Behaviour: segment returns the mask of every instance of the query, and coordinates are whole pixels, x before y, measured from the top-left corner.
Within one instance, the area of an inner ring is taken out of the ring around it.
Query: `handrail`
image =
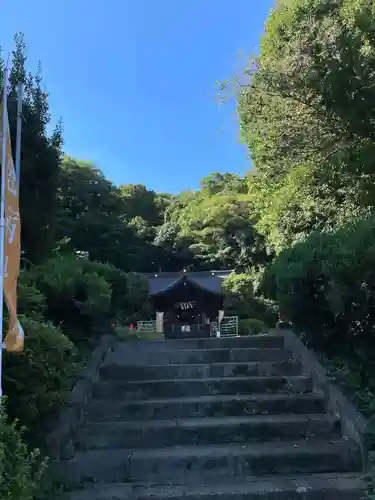
[[[238,320],[238,316],[224,316],[221,322],[220,323],[220,335],[227,335],[227,336],[231,335],[236,336],[238,335],[238,326],[239,322]]]

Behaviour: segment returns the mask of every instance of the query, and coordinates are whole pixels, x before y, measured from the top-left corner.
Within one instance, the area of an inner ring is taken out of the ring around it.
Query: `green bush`
[[[95,272],[85,273],[84,280],[85,298],[80,302],[79,306],[82,313],[88,316],[95,317],[99,320],[103,316],[107,316],[110,311],[110,306],[112,291],[109,284],[104,277]]]
[[[9,422],[6,415],[4,400],[0,404],[0,498],[3,500],[32,500],[39,490],[41,481],[45,467],[45,462],[41,460],[38,450],[29,450],[22,438],[22,432],[17,427],[17,421]]]
[[[259,319],[266,325],[271,328],[275,327],[278,320],[278,308],[276,304],[271,300],[265,298],[261,296],[254,298],[249,305],[247,312],[247,315],[251,314],[255,318]]]
[[[23,273],[20,278],[18,286],[18,293],[17,306],[19,314],[27,314],[27,316],[42,321],[47,309],[45,296],[40,292],[37,287],[30,283],[29,282],[29,277],[27,273]]]
[[[113,320],[117,317],[123,317],[125,306],[125,298],[128,292],[128,278],[127,274],[111,264],[86,260],[82,262],[82,264],[84,271],[89,274],[94,273],[104,278],[111,288],[109,315]]]
[[[375,312],[375,217],[371,216],[361,220],[352,222],[334,232],[324,233],[313,233],[306,240],[283,252],[266,273],[262,285],[263,291],[271,298],[278,301],[281,316],[295,325],[297,329],[303,331],[307,339],[317,348],[323,350],[329,354],[344,350],[362,356],[366,350],[374,349]]]
[[[46,298],[46,318],[62,328],[67,335],[75,342],[81,342],[91,338],[94,334],[110,316],[112,290],[105,277],[92,269],[84,259],[80,259],[73,255],[58,255],[38,267],[32,268],[29,273],[29,278]]]
[[[223,282],[223,287],[228,293],[248,298],[252,298],[254,294],[254,289],[251,275],[244,273],[231,273]]]
[[[152,315],[151,305],[148,295],[148,282],[139,275],[131,273],[125,273],[112,265],[79,258],[72,254],[63,254],[56,256],[40,266],[33,268],[23,276],[23,299],[20,304],[23,310],[30,311],[34,309],[46,318],[62,328],[64,332],[76,343],[80,343],[95,339],[97,333],[103,332],[111,326],[116,320],[129,323],[146,318]]]
[[[133,273],[127,273],[127,292],[123,304],[125,319],[128,323],[135,323],[139,320],[144,320],[155,315],[149,297],[148,281],[140,275]]]
[[[239,322],[239,334],[242,335],[250,335],[248,334],[255,335],[260,334],[266,331],[268,329],[267,328],[264,322],[258,319],[252,318],[247,318],[245,319],[241,319]]]
[[[7,407],[10,417],[19,419],[27,428],[27,436],[32,438],[33,442],[37,442],[49,420],[65,400],[72,385],[73,379],[79,367],[76,349],[73,344],[62,332],[59,328],[48,322],[42,322],[23,316],[19,316],[26,335],[25,350],[22,354],[4,353],[4,392],[8,396]]]
[[[225,299],[224,308],[227,316],[239,316],[240,319],[246,319],[250,315],[263,321],[268,327],[274,327],[278,319],[278,308],[274,301],[268,299],[261,296],[244,299],[242,296],[232,294],[228,294]]]
[[[120,270],[113,265],[90,261],[85,261],[83,265],[85,272],[96,273],[104,278],[111,288],[111,298],[110,315],[112,319],[116,318],[121,323],[134,323],[138,321],[149,317],[153,315],[152,307],[149,298],[148,281],[140,275],[135,273],[126,273]]]
[[[249,315],[260,320],[270,327],[274,327],[278,319],[278,309],[275,303],[268,299],[254,293],[254,277],[249,274],[242,273],[240,274],[232,274],[225,279],[223,284],[226,294],[224,307],[227,315],[239,316],[240,319],[247,319]]]

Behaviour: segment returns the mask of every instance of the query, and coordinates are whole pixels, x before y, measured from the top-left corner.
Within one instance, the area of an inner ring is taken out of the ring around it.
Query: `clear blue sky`
[[[234,115],[234,102],[219,106],[216,101],[216,82],[229,78],[245,61],[236,59],[237,52],[249,53],[256,50],[272,0],[107,0],[2,0],[0,20],[0,43],[7,52],[12,48],[12,36],[17,30],[24,33],[28,44],[29,68],[34,70],[39,59],[42,63],[44,79],[49,92],[52,116],[56,121],[61,115],[64,121],[65,153],[92,161],[116,184],[143,183],[155,190],[174,192],[198,187],[200,178],[215,170],[243,173],[249,166],[244,146],[239,145],[239,134]]]

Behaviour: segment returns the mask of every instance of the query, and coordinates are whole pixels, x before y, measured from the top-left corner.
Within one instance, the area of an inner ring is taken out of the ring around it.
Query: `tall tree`
[[[375,109],[373,104],[375,89],[373,78],[375,67],[375,41],[373,34],[375,7],[365,0],[287,0],[277,3],[266,24],[266,31],[262,39],[260,56],[247,69],[249,82],[243,85],[240,91],[238,108],[243,139],[251,150],[262,191],[267,192],[266,201],[259,209],[260,217],[272,243],[283,246],[315,229],[329,229],[351,217],[370,210],[375,201],[373,156],[375,152]]]
[[[16,34],[10,74],[8,94],[8,109],[10,126],[13,148],[16,143],[16,128],[17,116],[16,87],[19,81],[25,85],[25,93],[23,105],[23,114],[24,118],[21,151],[20,207],[22,220],[22,247],[28,259],[37,263],[42,261],[49,253],[53,247],[54,241],[54,217],[56,205],[56,193],[62,155],[61,149],[63,141],[60,121],[50,135],[47,130],[51,121],[48,102],[48,94],[43,88],[43,82],[40,64],[35,76],[31,74],[26,75],[26,45],[22,34]]]

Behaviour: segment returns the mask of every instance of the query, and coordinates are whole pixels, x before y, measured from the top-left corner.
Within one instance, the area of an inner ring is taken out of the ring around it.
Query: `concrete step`
[[[74,458],[60,464],[60,472],[67,486],[94,482],[143,481],[153,481],[159,484],[174,483],[199,485],[215,481],[220,477],[226,477],[229,483],[235,477],[242,478],[267,474],[291,474],[360,472],[362,467],[361,452],[355,443],[342,440],[335,442],[311,442],[310,441],[280,442],[244,445],[194,446],[140,450],[112,449],[77,452]]]
[[[142,400],[140,399],[191,396],[199,396],[213,394],[240,394],[263,393],[302,393],[312,390],[312,382],[310,377],[306,376],[300,376],[280,377],[275,376],[271,377],[248,377],[224,378],[157,380],[131,381],[119,383],[107,382],[99,382],[94,385],[93,390],[93,394],[94,398],[104,400],[124,398]]]
[[[283,336],[275,334],[263,334],[261,335],[255,335],[231,337],[191,339],[176,340],[170,339],[164,341],[164,344],[167,349],[210,349],[225,348],[229,349],[236,348],[284,348],[284,340]]]
[[[132,364],[136,361],[137,365],[158,365],[181,364],[204,364],[234,362],[275,361],[285,361],[293,359],[292,354],[288,350],[281,348],[235,348],[185,349],[175,350],[163,348],[155,349],[146,348],[142,350],[132,347],[127,348],[120,344],[112,354],[108,358],[108,364],[127,365]]]
[[[62,500],[163,500],[167,499],[174,500],[359,500],[363,498],[365,490],[365,486],[362,476],[358,474],[343,474],[339,476],[335,474],[315,474],[313,475],[303,475],[279,477],[275,476],[266,476],[258,479],[250,478],[241,481],[237,478],[231,482],[224,484],[213,483],[204,485],[159,485],[114,483],[107,485],[95,486],[86,490],[68,494]]]
[[[260,361],[258,362],[242,363],[236,362],[205,364],[172,364],[163,366],[159,365],[151,365],[147,366],[139,365],[124,365],[112,364],[103,366],[100,373],[102,380],[128,380],[126,381],[172,378],[197,378],[220,377],[280,375],[300,375],[302,370],[301,363],[293,361]]]
[[[324,415],[293,415],[233,417],[172,420],[121,422],[87,424],[77,432],[78,441],[77,446],[80,450],[94,449],[139,448],[158,448],[177,445],[203,445],[231,443],[244,443],[262,441],[307,439],[336,440],[341,437],[340,420]]]
[[[322,394],[311,394],[302,395],[290,394],[227,395],[214,395],[186,398],[150,399],[142,401],[118,401],[111,403],[99,401],[91,403],[87,411],[87,419],[94,422],[101,421],[128,420],[142,420],[192,418],[223,416],[242,416],[258,414],[268,414],[272,415],[283,414],[297,414],[324,413],[326,409],[326,403]]]

